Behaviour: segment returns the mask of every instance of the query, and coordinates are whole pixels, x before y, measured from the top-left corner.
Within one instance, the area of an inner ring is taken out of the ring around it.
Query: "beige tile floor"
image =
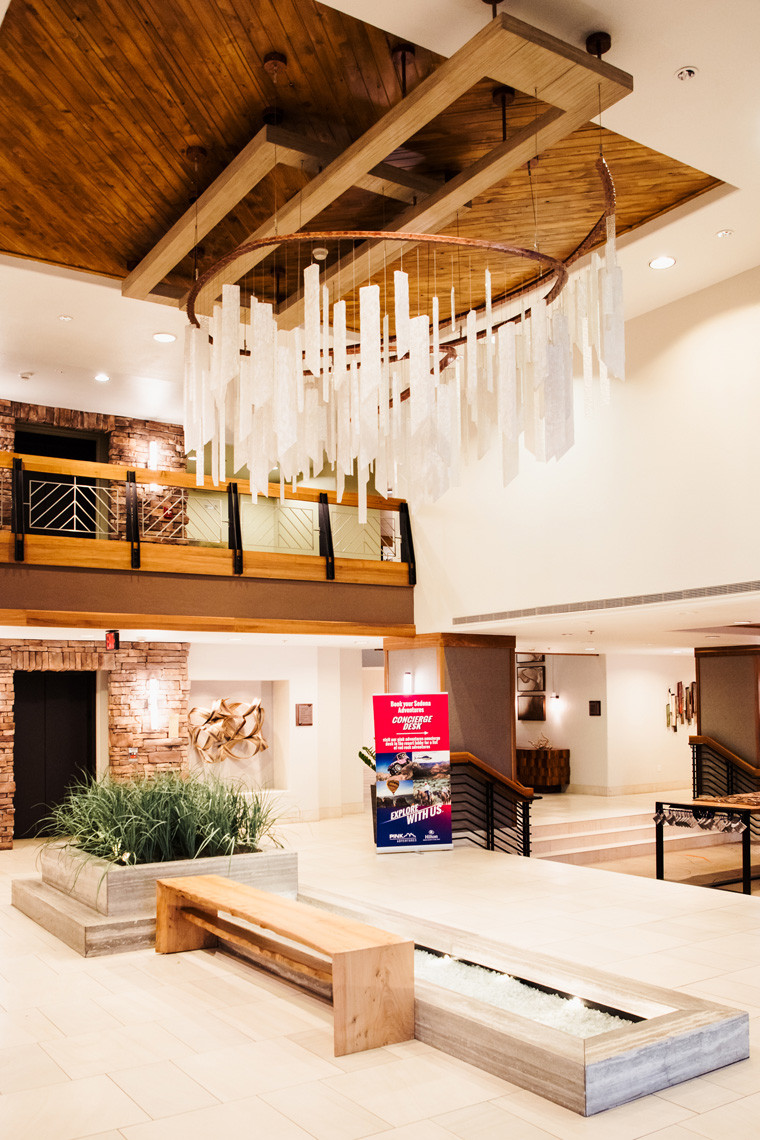
[[[575,1138],[687,1140],[696,1136],[748,1140],[760,1134],[760,899],[605,870],[486,853],[475,849],[376,856],[368,816],[287,827],[287,842],[300,851],[301,884],[466,927],[482,935],[716,999],[749,1010],[757,1057],[587,1120],[416,1042],[337,1059],[332,1056],[330,1008],[223,955],[207,952],[161,957],[147,951],[85,961],[10,906],[10,882],[15,876],[35,873],[35,844],[27,842],[0,854],[0,1136],[9,1140],[196,1140],[230,1136],[260,1140],[353,1140],[376,1135],[401,1140],[531,1140]],[[551,810],[570,811],[567,801]]]

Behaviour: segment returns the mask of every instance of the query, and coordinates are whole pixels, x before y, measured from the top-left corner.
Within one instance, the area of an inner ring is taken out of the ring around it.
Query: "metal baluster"
[[[335,580],[335,568],[333,542],[328,497],[326,493],[322,492],[319,495],[318,513],[319,525],[319,553],[325,560],[325,576],[327,580]]]
[[[127,471],[127,476],[125,488],[126,500],[126,538],[131,548],[131,569],[140,569],[140,535],[136,481],[136,475],[134,471]]]
[[[228,497],[228,544],[233,553],[233,573],[238,576],[243,574],[243,555],[241,533],[238,487],[236,482],[230,482],[227,487]]]
[[[408,564],[408,580],[410,585],[416,585],[416,566],[409,510],[406,501],[399,504],[399,525],[401,537],[401,560]]]
[[[25,555],[24,542],[25,526],[24,503],[23,461],[18,457],[13,457],[11,490],[12,494],[11,507],[11,525],[14,535],[14,558],[17,562],[24,561]]]

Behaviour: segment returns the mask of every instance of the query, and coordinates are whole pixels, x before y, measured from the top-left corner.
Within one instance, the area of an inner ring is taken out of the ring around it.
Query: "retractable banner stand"
[[[429,694],[386,694],[373,696],[374,712],[377,789],[377,852],[436,850],[452,848],[448,693]]]

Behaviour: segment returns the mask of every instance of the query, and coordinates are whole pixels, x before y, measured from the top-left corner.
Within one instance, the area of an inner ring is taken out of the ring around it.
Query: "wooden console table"
[[[263,964],[286,961],[291,970],[331,983],[334,1015],[334,1053],[338,1056],[414,1039],[414,943],[397,935],[215,875],[157,880],[156,952],[169,953],[213,947],[219,938],[245,947],[248,954]],[[263,928],[254,931],[219,917],[220,911]],[[280,936],[288,942],[267,938],[262,929]],[[308,953],[309,948],[324,957]]]
[[[570,751],[566,749],[530,749],[516,748],[517,778],[520,783],[532,788],[538,792],[559,792],[570,783]]]

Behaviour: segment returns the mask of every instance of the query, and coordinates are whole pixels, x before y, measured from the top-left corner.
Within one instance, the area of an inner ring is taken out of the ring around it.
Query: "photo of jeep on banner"
[[[439,850],[452,848],[448,693],[427,694],[382,694],[373,696],[377,786],[377,852]]]

